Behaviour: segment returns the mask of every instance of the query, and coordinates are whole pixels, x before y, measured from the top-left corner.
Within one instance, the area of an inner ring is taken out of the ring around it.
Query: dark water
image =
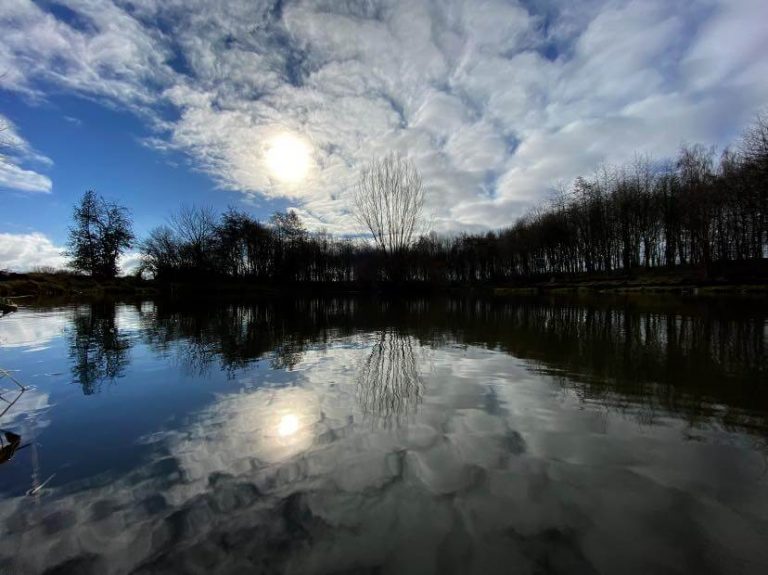
[[[0,469],[0,573],[526,573],[768,573],[768,308],[760,299],[646,300],[446,300],[393,302],[349,299],[288,301],[217,306],[152,302],[28,308],[0,319],[0,365],[31,387],[0,419],[0,427],[20,435],[22,447]]]

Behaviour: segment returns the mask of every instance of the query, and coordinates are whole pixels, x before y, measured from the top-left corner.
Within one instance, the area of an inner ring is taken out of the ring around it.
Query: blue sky
[[[768,3],[763,0],[506,0],[381,0],[313,1],[179,0],[5,0],[0,5],[0,119],[5,126],[0,170],[0,268],[23,269],[38,265],[60,265],[71,205],[88,188],[131,208],[140,237],[183,203],[208,204],[221,211],[232,204],[265,219],[276,209],[295,208],[310,228],[342,233],[357,231],[346,207],[360,165],[371,158],[394,150],[412,158],[423,174],[431,219],[439,233],[506,226],[550,194],[554,187],[607,163],[627,162],[638,152],[666,158],[685,140],[720,146],[732,142],[768,100]],[[287,152],[279,152],[282,172],[274,166],[274,150],[287,141]],[[286,179],[285,170],[301,175]]]
[[[65,240],[68,221],[67,212],[87,188],[97,190],[105,196],[130,206],[138,233],[145,232],[157,223],[164,213],[170,213],[180,202],[191,201],[217,205],[228,200],[235,203],[240,199],[233,193],[224,195],[214,189],[214,183],[205,175],[195,171],[187,158],[179,152],[160,154],[141,143],[143,138],[150,136],[140,120],[128,112],[123,112],[77,97],[57,96],[42,104],[29,103],[13,97],[4,108],[7,117],[17,126],[24,126],[24,135],[28,141],[39,142],[34,150],[55,161],[41,170],[51,181],[51,193],[31,194],[7,189],[3,196],[2,228],[7,231],[24,232],[44,230],[57,242]]]

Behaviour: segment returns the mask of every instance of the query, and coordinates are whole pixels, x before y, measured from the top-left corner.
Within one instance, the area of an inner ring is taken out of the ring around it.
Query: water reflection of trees
[[[410,336],[393,329],[386,329],[379,332],[368,356],[362,361],[356,381],[358,401],[364,414],[376,416],[386,423],[390,423],[415,410],[421,400],[423,392],[423,381],[420,376],[415,347],[420,345]]]
[[[146,342],[160,353],[173,354],[193,373],[203,373],[215,366],[233,374],[256,361],[267,359],[274,369],[292,369],[300,362],[304,352],[311,346],[322,345],[339,333],[351,333],[356,301],[347,299],[305,300],[273,300],[242,304],[198,305],[180,306],[167,302],[158,302],[151,314],[146,314],[144,334]]]
[[[402,414],[418,404],[422,388],[416,374],[418,348],[456,343],[481,346],[506,352],[530,362],[531,369],[550,374],[585,401],[599,403],[610,408],[632,410],[637,417],[650,421],[664,413],[683,415],[693,423],[716,420],[726,425],[768,428],[765,414],[768,410],[768,353],[766,349],[768,306],[759,300],[634,298],[606,299],[597,300],[565,298],[525,298],[509,301],[467,298],[396,301],[346,298],[280,299],[243,304],[199,302],[159,302],[142,308],[142,338],[156,353],[174,355],[191,371],[202,372],[214,366],[234,373],[264,359],[277,369],[294,369],[308,348],[317,348],[341,337],[374,333],[378,337],[360,370],[357,393],[361,408],[369,414]],[[126,366],[130,339],[120,334],[115,322],[115,304],[99,303],[76,308],[70,345],[74,376],[86,393],[93,393],[103,381],[119,378]]]
[[[104,382],[110,382],[122,376],[129,361],[128,352],[131,347],[130,339],[119,331],[116,321],[116,303],[107,301],[103,301],[76,307],[69,334],[69,353],[72,363],[73,380],[81,386],[84,394],[89,395],[98,391]]]
[[[451,302],[449,314],[472,318],[462,331],[462,340],[480,343],[532,361],[532,368],[554,376],[585,401],[599,403],[614,409],[631,410],[642,420],[651,421],[662,414],[671,413],[684,416],[693,424],[717,418],[722,424],[742,427],[767,426],[768,390],[762,383],[768,379],[768,356],[766,352],[766,305],[753,301],[668,300],[651,298],[601,302],[554,299],[490,304],[486,302]]]

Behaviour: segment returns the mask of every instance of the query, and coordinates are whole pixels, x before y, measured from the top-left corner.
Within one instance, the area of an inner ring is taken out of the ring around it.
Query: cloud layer
[[[51,193],[52,183],[50,178],[33,170],[21,167],[21,163],[31,163],[37,166],[49,167],[53,162],[44,155],[37,153],[25,139],[20,136],[14,124],[0,113],[0,190],[7,189],[23,192],[38,193]]]
[[[411,155],[422,170],[436,227],[441,230],[505,226],[558,183],[592,171],[600,161],[621,162],[637,151],[667,156],[685,139],[721,145],[733,137],[768,100],[768,5],[762,0],[611,0],[574,3],[563,1],[348,1],[276,2],[177,0],[60,0],[47,11],[28,0],[17,0],[0,6],[0,68],[7,71],[0,84],[29,98],[44,98],[52,90],[72,91],[141,114],[157,133],[151,142],[160,149],[180,149],[222,186],[252,196],[287,197],[311,223],[337,231],[350,230],[346,198],[361,162],[393,149]],[[274,181],[262,160],[272,138],[287,131],[306,140],[313,148],[310,177],[299,185]]]

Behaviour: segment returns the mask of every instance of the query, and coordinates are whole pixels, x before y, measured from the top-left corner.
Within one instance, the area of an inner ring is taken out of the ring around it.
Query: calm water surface
[[[154,302],[32,306],[0,319],[0,365],[30,387],[0,419],[0,429],[20,435],[20,448],[0,468],[0,573],[550,573],[768,573],[768,309],[761,300],[670,299],[589,301],[534,299],[508,301],[452,300],[394,302],[344,299],[205,305]],[[17,398],[8,379],[0,381],[6,401]]]

